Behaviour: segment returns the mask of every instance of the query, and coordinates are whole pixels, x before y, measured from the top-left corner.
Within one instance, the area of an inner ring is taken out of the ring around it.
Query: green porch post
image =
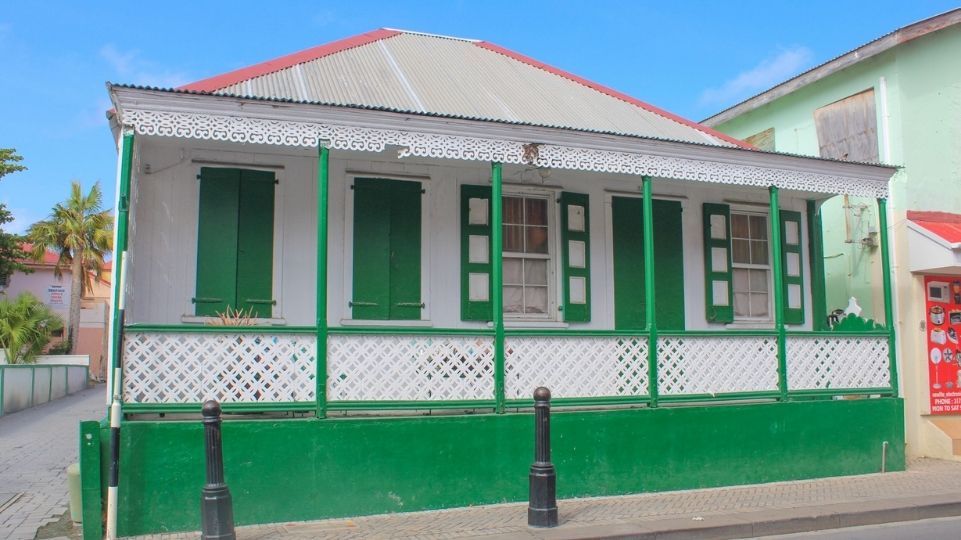
[[[316,368],[315,381],[316,417],[321,418],[326,418],[327,400],[326,392],[327,374],[328,332],[327,306],[328,288],[327,270],[328,252],[328,196],[329,174],[329,149],[321,143],[318,147],[317,235],[316,305]]]
[[[112,382],[110,390],[111,395],[122,395],[122,373],[118,370],[122,365],[120,355],[121,355],[125,302],[124,288],[125,284],[125,270],[124,266],[128,242],[128,231],[131,173],[134,138],[133,132],[124,132],[122,139],[118,205],[118,213],[116,226],[117,232],[116,243],[114,247],[113,274],[113,297],[111,329],[110,368],[109,376]]]
[[[885,324],[888,331],[888,341],[889,368],[892,396],[898,397],[898,384],[895,323],[893,311],[893,293],[892,289],[888,231],[886,198],[878,198],[877,202],[879,221],[879,228],[881,248],[882,270],[882,279],[884,298],[884,304]]]
[[[775,328],[777,333],[778,385],[781,400],[786,401],[788,397],[787,363],[786,352],[786,335],[784,321],[784,298],[782,264],[781,229],[779,206],[779,192],[777,186],[771,186],[769,190],[770,198],[770,242],[772,258],[773,285],[774,291]]]
[[[494,368],[496,413],[503,413],[505,409],[505,344],[503,306],[502,243],[502,164],[498,162],[492,162],[491,231],[492,267],[491,271],[492,283],[492,312],[495,334],[495,363]]]
[[[655,305],[654,250],[652,181],[650,176],[643,176],[642,181],[643,194],[642,209],[642,222],[644,265],[645,309],[646,328],[648,335],[648,366],[650,406],[656,408],[658,400],[658,373],[657,346],[658,342]]]

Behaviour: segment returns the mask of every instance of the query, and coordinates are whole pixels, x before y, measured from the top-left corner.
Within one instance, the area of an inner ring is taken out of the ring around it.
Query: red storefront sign
[[[961,360],[961,345],[958,338],[961,333],[961,276],[925,276],[926,312],[926,360],[929,371],[929,386],[931,414],[950,414],[961,413],[961,370],[958,365]]]

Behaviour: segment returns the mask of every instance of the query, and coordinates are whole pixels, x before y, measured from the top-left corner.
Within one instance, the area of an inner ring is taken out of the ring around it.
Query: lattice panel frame
[[[382,335],[331,335],[328,339],[328,400],[332,402],[343,401],[419,401],[494,400],[494,341],[492,336]]]
[[[510,336],[505,339],[505,393],[507,399],[531,399],[534,389],[540,386],[550,388],[553,398],[572,398],[644,396],[649,395],[648,356],[648,338],[644,336],[588,336],[574,337],[546,336],[516,337]]]
[[[884,388],[891,387],[888,336],[789,336],[786,343],[787,349],[788,382],[790,390],[818,390]]]
[[[224,333],[152,333],[127,331],[124,336],[123,353],[123,371],[124,401],[128,403],[157,404],[198,403],[211,399],[226,403],[314,402],[316,392],[316,353],[315,336]]]
[[[399,158],[408,156],[532,165],[561,169],[651,176],[655,177],[759,187],[776,186],[783,189],[879,198],[889,196],[887,183],[859,178],[748,165],[735,163],[544,144],[538,146],[537,156],[532,161],[525,149],[525,142],[419,132],[358,127],[241,116],[148,110],[127,107],[122,110],[123,125],[132,127],[137,134],[159,136],[311,148],[326,140],[333,149],[360,151],[383,152],[388,145],[401,147]]]
[[[658,391],[660,396],[675,396],[705,394],[712,395],[745,392],[778,391],[778,379],[777,337],[772,336],[662,336],[658,338]]]

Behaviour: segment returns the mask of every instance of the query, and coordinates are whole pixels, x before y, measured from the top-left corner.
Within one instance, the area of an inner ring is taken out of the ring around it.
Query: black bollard
[[[202,412],[205,435],[206,473],[206,483],[202,491],[202,540],[226,539],[233,540],[237,537],[234,528],[231,497],[228,487],[224,481],[221,430],[221,407],[217,401],[209,400],[203,404]]]
[[[529,477],[530,487],[528,517],[528,525],[534,527],[554,527],[558,525],[558,511],[556,501],[556,470],[550,459],[550,390],[544,387],[539,387],[534,392],[535,426],[535,460],[531,467]]]

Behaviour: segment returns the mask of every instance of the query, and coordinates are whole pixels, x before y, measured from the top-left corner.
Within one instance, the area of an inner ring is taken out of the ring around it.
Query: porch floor
[[[353,518],[239,527],[236,536],[242,540],[277,538],[353,539],[365,538],[424,539],[484,538],[492,540],[521,539],[562,539],[619,537],[656,538],[740,538],[920,519],[961,515],[961,462],[920,459],[909,462],[907,471],[719,488],[625,496],[562,500],[558,503],[561,525],[554,529],[533,529],[526,526],[526,503],[517,503]],[[141,539],[193,539],[201,537],[198,532],[134,537]]]

